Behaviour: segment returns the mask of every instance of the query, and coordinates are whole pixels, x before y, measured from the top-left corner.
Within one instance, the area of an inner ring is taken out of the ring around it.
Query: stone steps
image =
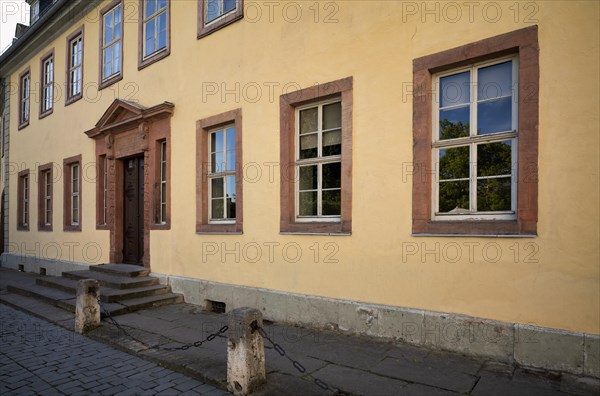
[[[117,315],[138,310],[159,306],[183,302],[183,296],[172,293],[169,286],[161,285],[157,278],[149,276],[149,270],[138,266],[123,264],[105,264],[96,266],[90,266],[90,270],[64,272],[61,277],[46,276],[37,278],[34,284],[10,284],[6,286],[8,291],[19,295],[38,300],[50,305],[61,308],[70,312],[75,312],[77,284],[82,279],[97,279],[100,285],[100,300],[104,309],[112,315]]]

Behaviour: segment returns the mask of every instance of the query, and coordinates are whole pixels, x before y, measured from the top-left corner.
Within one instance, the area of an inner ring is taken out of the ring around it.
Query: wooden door
[[[124,239],[123,248],[123,262],[125,263],[142,265],[142,261],[144,249],[144,211],[144,161],[143,156],[124,160],[124,214],[123,235]]]

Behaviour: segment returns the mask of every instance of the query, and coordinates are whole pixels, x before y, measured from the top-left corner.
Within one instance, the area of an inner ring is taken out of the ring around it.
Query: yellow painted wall
[[[597,2],[554,1],[478,3],[470,9],[460,1],[462,16],[444,3],[427,3],[428,14],[421,2],[353,1],[320,4],[318,17],[311,2],[302,2],[302,17],[295,23],[297,7],[283,2],[271,10],[260,1],[247,10],[245,19],[197,41],[195,1],[172,1],[171,56],[138,72],[137,67],[137,14],[124,24],[124,80],[98,93],[90,87],[87,98],[65,108],[61,100],[50,117],[38,121],[36,106],[29,127],[17,132],[17,97],[13,95],[11,106],[11,162],[43,163],[82,153],[84,163],[93,161],[94,143],[82,133],[92,127],[115,97],[134,99],[148,107],[168,100],[176,105],[172,123],[172,215],[170,231],[151,231],[151,267],[155,272],[313,295],[446,312],[600,334],[599,205],[599,6]],[[412,82],[412,59],[532,25],[539,25],[540,64],[539,185],[538,238],[411,238],[412,179],[406,171],[412,160],[412,98],[402,93]],[[349,76],[354,76],[353,163],[353,233],[345,237],[279,235],[279,173],[270,178],[271,165],[279,161],[279,94]],[[247,170],[244,186],[244,235],[195,235],[195,121],[236,108],[243,109],[243,155]],[[16,171],[10,183],[10,242],[98,242],[103,248],[102,263],[108,259],[108,231],[95,231],[95,191],[92,181],[84,184],[83,232],[62,233],[62,183],[55,188],[54,233],[16,232]],[[98,83],[98,24],[90,13],[85,24],[85,84]],[[65,38],[80,22],[30,61],[33,83],[39,83],[39,55],[54,45],[57,84],[64,84]],[[239,260],[232,254],[202,255],[215,246],[240,252]],[[262,258],[254,264],[244,260],[244,253],[254,258],[255,244],[262,246]],[[216,85],[220,89],[217,95],[202,95]],[[236,91],[240,94],[219,95],[224,88]],[[275,242],[273,261],[269,258],[270,244]],[[295,263],[296,247],[301,247],[301,257]],[[38,204],[33,188],[32,209]],[[138,3],[127,1],[127,10]],[[263,177],[255,176],[259,166]],[[257,98],[256,85],[263,93]],[[17,81],[18,71],[10,79]]]

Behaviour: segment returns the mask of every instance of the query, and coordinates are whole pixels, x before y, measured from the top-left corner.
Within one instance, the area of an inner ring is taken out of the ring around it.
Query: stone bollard
[[[79,281],[77,290],[75,320],[75,331],[81,334],[100,326],[100,309],[98,300],[99,292],[99,284],[97,280],[91,279],[85,279]]]
[[[266,382],[265,360],[264,349],[264,341],[261,335],[251,327],[253,323],[258,326],[262,327],[262,313],[256,309],[244,307],[233,310],[229,313],[229,329],[228,344],[227,367],[227,375],[228,389],[236,396],[248,395],[257,389]]]

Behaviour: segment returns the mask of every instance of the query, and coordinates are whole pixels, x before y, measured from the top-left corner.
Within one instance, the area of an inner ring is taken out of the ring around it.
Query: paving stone
[[[432,362],[420,365],[410,364],[405,361],[393,358],[387,358],[370,370],[375,373],[405,381],[418,383],[454,391],[466,393],[471,390],[477,381],[477,377],[473,375],[458,371],[452,370],[446,367],[442,367]]]
[[[313,373],[313,377],[325,382],[329,386],[344,391],[352,391],[352,392],[366,395],[373,394],[380,394],[384,395],[393,394],[398,394],[408,383],[404,381],[395,380],[365,371],[331,364],[324,368]]]

